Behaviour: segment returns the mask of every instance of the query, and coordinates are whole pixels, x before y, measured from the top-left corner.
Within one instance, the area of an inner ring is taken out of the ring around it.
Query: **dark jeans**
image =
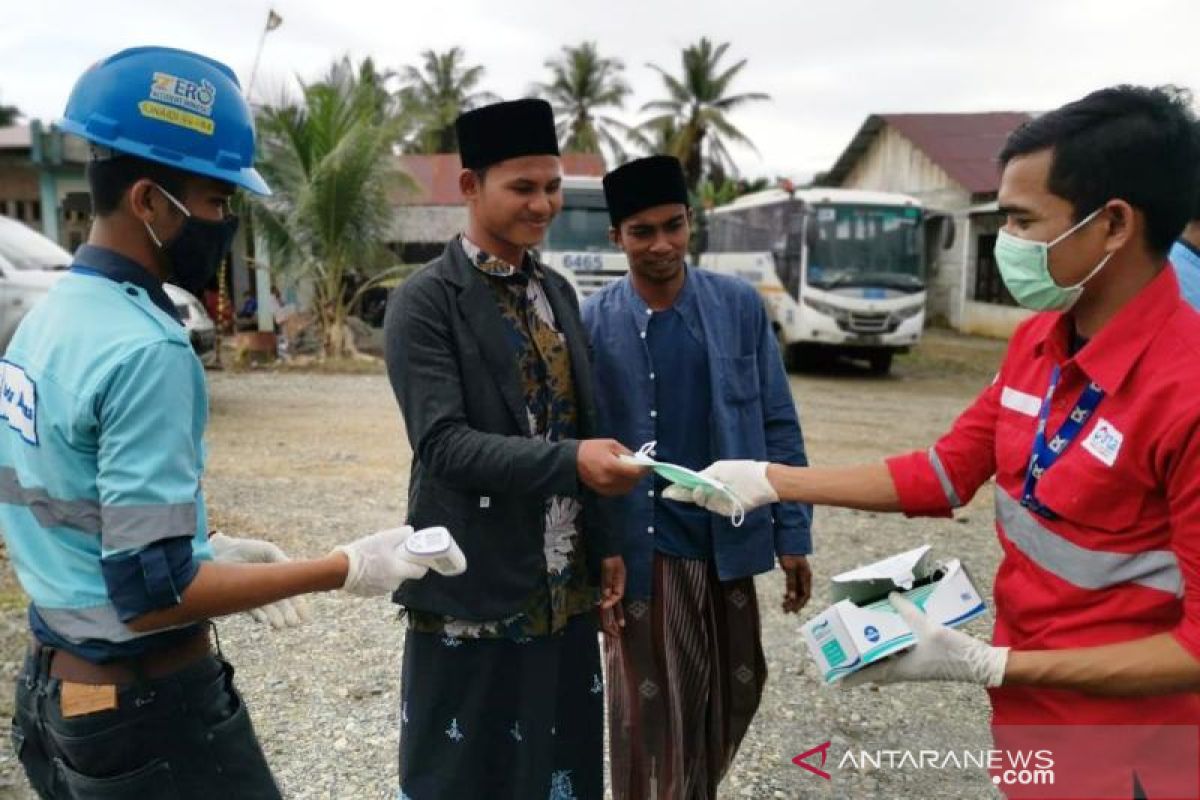
[[[233,685],[233,667],[219,657],[207,657],[167,677],[136,683],[118,690],[118,708],[64,719],[60,711],[60,681],[49,676],[45,659],[29,656],[17,681],[12,736],[14,749],[31,783],[43,800],[213,800],[280,800],[281,796],[258,742],[246,708]]]

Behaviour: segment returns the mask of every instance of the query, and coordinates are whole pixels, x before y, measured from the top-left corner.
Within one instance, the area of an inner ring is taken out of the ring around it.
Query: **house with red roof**
[[[995,206],[1000,174],[996,157],[1010,133],[1033,116],[1025,112],[987,112],[983,113],[917,113],[869,115],[832,168],[817,179],[821,185],[904,193],[923,200],[927,214],[928,290],[927,318],[967,332],[1006,337],[1025,316],[1002,284],[991,252],[1003,220]]]

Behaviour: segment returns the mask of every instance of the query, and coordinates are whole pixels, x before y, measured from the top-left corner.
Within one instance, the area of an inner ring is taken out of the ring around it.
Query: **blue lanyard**
[[[1040,480],[1065,452],[1086,424],[1104,396],[1104,390],[1094,382],[1090,382],[1078,399],[1074,407],[1053,438],[1047,441],[1046,430],[1051,404],[1060,376],[1060,367],[1054,365],[1048,387],[1040,409],[1037,428],[1022,494],[1021,504],[1043,517],[1056,520],[1057,514],[1036,499],[1036,489]]]

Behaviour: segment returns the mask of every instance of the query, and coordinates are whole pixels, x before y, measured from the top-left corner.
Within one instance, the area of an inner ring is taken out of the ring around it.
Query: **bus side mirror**
[[[924,231],[926,247],[931,250],[936,247],[942,250],[948,250],[953,247],[956,240],[956,222],[950,213],[936,212],[927,212],[922,221]]]
[[[805,225],[804,234],[804,241],[806,249],[811,250],[817,246],[818,240],[818,235],[817,226],[814,219],[810,217]]]
[[[942,218],[940,234],[940,245],[942,250],[948,250],[952,248],[955,242],[956,236],[956,223],[952,216],[947,215]]]

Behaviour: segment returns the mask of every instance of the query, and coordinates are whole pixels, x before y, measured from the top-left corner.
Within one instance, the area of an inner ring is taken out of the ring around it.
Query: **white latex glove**
[[[385,595],[395,591],[404,580],[422,578],[429,569],[406,559],[403,547],[405,541],[413,532],[412,526],[382,530],[334,549],[347,555],[349,562],[349,568],[343,589],[349,593],[361,596]]]
[[[747,513],[764,505],[779,502],[779,498],[766,476],[768,462],[748,460],[725,460],[716,462],[700,472],[703,476],[719,482],[733,493],[742,506],[740,513]],[[733,517],[740,511],[727,493],[703,486],[690,490],[673,484],[663,491],[662,496],[667,499],[693,503],[723,516]]]
[[[931,621],[915,604],[897,593],[891,593],[889,600],[913,631],[917,642],[916,646],[901,655],[867,667],[842,679],[840,686],[848,688],[868,683],[885,684],[902,681],[957,681],[995,687],[1002,683],[1010,648],[992,646],[961,632]]]
[[[260,540],[230,537],[220,532],[213,532],[208,539],[213,551],[215,561],[225,563],[269,563],[286,562],[290,560],[284,551],[273,543]],[[257,622],[279,629],[298,626],[312,619],[307,602],[303,596],[294,596],[246,612]]]

